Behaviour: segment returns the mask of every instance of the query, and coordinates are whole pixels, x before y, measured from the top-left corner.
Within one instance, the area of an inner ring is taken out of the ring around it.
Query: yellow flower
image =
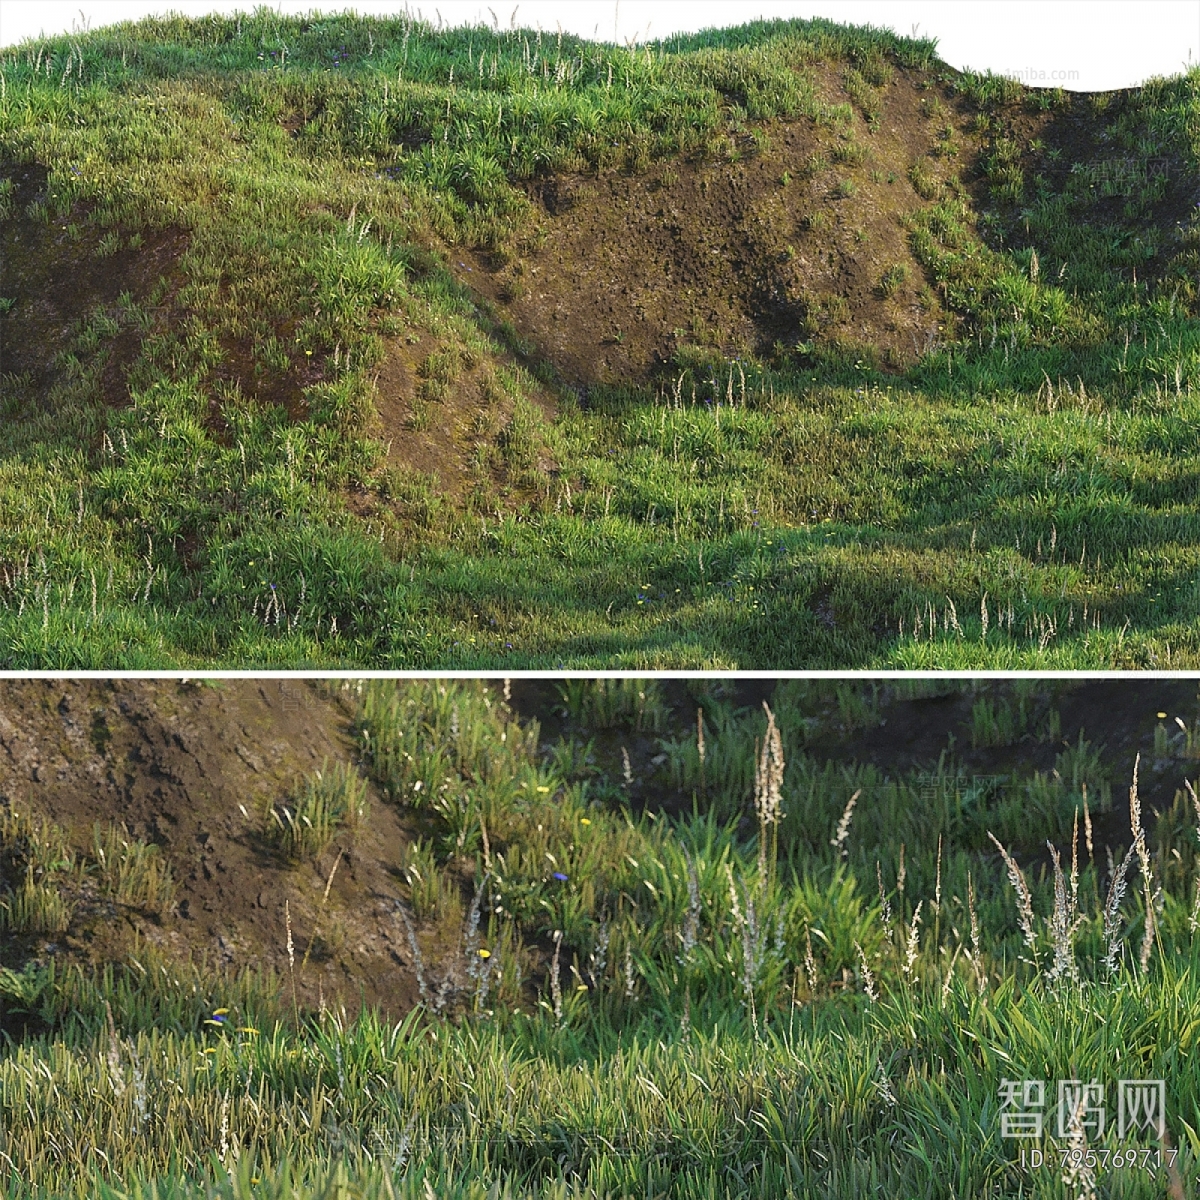
[[[538,786],[536,790],[540,793],[546,793],[550,790],[548,786]]]
[[[486,949],[482,948],[477,951],[480,957],[485,959],[491,957],[491,952]]]
[[[583,816],[580,820],[581,824],[586,825],[591,825],[591,820]]]
[[[1164,712],[1158,712],[1156,715],[1158,719],[1165,719],[1168,713]]]

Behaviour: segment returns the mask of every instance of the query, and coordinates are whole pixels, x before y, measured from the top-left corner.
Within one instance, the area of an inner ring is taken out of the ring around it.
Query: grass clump
[[[95,824],[90,846],[84,854],[74,850],[67,831],[55,823],[39,819],[9,803],[0,810],[0,927],[14,934],[46,935],[66,933],[81,905],[90,905],[98,898],[162,917],[175,901],[175,881],[159,847],[131,837],[124,826]]]
[[[79,864],[62,830],[51,823],[37,819],[28,812],[19,810],[9,801],[0,810],[0,928],[14,934],[61,934],[69,927],[74,910],[73,902],[61,887],[78,874]]]
[[[366,782],[351,763],[336,763],[330,765],[327,760],[321,769],[308,776],[289,801],[272,803],[266,822],[267,835],[286,858],[297,860],[319,856],[344,828],[350,835],[368,815],[369,807]]]
[[[886,269],[880,278],[879,289],[881,295],[885,298],[889,298],[895,295],[908,280],[910,272],[906,264],[896,263]]]
[[[661,685],[654,679],[615,679],[565,680],[558,686],[564,711],[572,720],[590,728],[607,729],[626,724],[633,732],[660,732],[665,726],[668,714],[663,698]]]
[[[91,857],[101,882],[101,894],[123,904],[159,914],[165,913],[174,902],[175,886],[170,867],[164,860],[158,846],[129,838],[128,831],[111,824],[102,828],[99,824],[94,826]]]

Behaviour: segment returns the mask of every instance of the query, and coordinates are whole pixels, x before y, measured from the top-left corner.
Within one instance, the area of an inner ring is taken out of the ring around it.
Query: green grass
[[[757,23],[630,50],[519,30],[441,30],[405,19],[282,18],[263,8],[251,16],[159,19],[20,46],[0,54],[0,158],[47,165],[50,191],[31,219],[104,230],[103,250],[168,224],[189,233],[181,291],[91,314],[81,325],[52,396],[36,398],[19,378],[0,376],[1,634],[9,667],[316,666],[494,669],[529,667],[1185,667],[1200,661],[1194,471],[1197,426],[1196,221],[1185,221],[1175,242],[1153,215],[1171,176],[1196,170],[1197,71],[1122,94],[1096,115],[1118,157],[1072,169],[1060,184],[1023,165],[1004,108],[1038,98],[1007,80],[954,74],[934,59],[932,43],[818,21]],[[528,400],[535,382],[523,367],[499,367],[492,385],[517,404],[493,451],[509,482],[474,467],[461,502],[438,497],[426,476],[385,468],[382,445],[368,437],[384,330],[422,329],[436,338],[412,423],[424,426],[468,355],[499,356],[519,345],[512,330],[482,315],[426,247],[437,241],[518,255],[533,212],[518,183],[549,171],[641,170],[653,160],[724,154],[729,130],[781,117],[870,137],[850,107],[822,104],[800,65],[841,62],[861,107],[899,70],[929,70],[954,83],[990,132],[981,163],[993,208],[976,212],[961,181],[920,160],[909,177],[928,202],[907,231],[915,255],[958,318],[906,373],[883,374],[870,347],[798,342],[759,362],[680,361],[685,383],[670,397],[644,390],[596,389],[583,409],[566,394],[552,423]],[[214,376],[236,343],[263,379],[313,361],[325,372],[292,409],[255,403]],[[98,399],[106,358],[122,331],[145,332],[125,408]],[[347,510],[346,492],[364,493],[375,509],[366,519]]]
[[[128,836],[127,829],[94,825],[88,854],[78,856],[61,828],[33,816],[21,806],[6,798],[0,808],[0,928],[16,934],[61,934],[67,930],[81,899],[95,897],[157,915],[165,913],[174,901],[175,887],[170,866],[163,861],[159,847]]]
[[[72,901],[63,895],[58,886],[59,880],[76,874],[79,865],[61,830],[47,822],[36,819],[8,802],[0,812],[0,877],[4,882],[4,897],[0,901],[0,928],[13,933],[61,933],[69,925],[74,907]]]
[[[1146,879],[1135,868],[1109,927],[1102,918],[1110,869],[1079,832],[1070,846],[1088,770],[1083,743],[1055,776],[1013,780],[1006,796],[967,787],[946,756],[930,783],[850,761],[821,763],[801,749],[818,732],[879,721],[881,690],[820,681],[779,685],[773,700],[785,757],[777,859],[736,828],[750,808],[764,713],[735,708],[714,684],[694,685],[707,733],[705,760],[678,767],[697,797],[693,815],[633,814],[614,780],[576,754],[539,760],[536,733],[517,725],[498,692],[476,682],[345,684],[358,706],[359,735],[377,782],[437,835],[411,856],[408,889],[463,855],[475,863],[471,913],[442,914],[467,970],[442,1017],[429,1002],[392,1027],[369,1011],[349,1023],[330,1011],[293,1018],[280,980],[179,967],[149,948],[128,966],[95,973],[33,966],[0,974],[0,1020],[35,1022],[0,1053],[0,1186],[5,1196],[601,1196],[726,1197],[896,1195],[1082,1197],[1087,1189],[1063,1185],[1053,1132],[1040,1142],[1053,1166],[1021,1168],[1016,1144],[999,1136],[1001,1079],[1100,1079],[1114,1102],[1117,1078],[1164,1079],[1169,1131],[1182,1181],[1200,1171],[1200,1092],[1191,1062],[1200,1015],[1200,944],[1192,902],[1200,860],[1195,811],[1183,791],[1147,846]],[[1099,1170],[1103,1196],[1162,1196],[1167,1172]],[[1028,941],[991,829],[1024,867],[1034,913]],[[996,703],[1053,701],[1031,689],[981,689]],[[641,710],[628,704],[610,728],[635,733]],[[1161,888],[1150,942],[1145,942],[1145,896]],[[1056,881],[1043,853],[1049,837],[1065,857]],[[1092,1149],[1118,1147],[1113,1128]]]
[[[351,833],[367,818],[369,809],[366,783],[351,764],[326,762],[320,770],[307,777],[292,797],[272,804],[264,820],[267,838],[289,859],[311,858],[321,854],[342,828]]]
[[[129,840],[126,831],[110,826],[104,829],[98,825],[94,827],[92,859],[99,875],[102,894],[124,904],[160,914],[165,913],[174,902],[175,888],[170,867],[163,862],[159,847],[139,840]]]

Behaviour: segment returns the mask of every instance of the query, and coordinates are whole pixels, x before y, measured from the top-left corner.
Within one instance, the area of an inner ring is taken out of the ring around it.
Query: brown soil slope
[[[905,218],[926,204],[908,176],[914,164],[921,163],[930,186],[939,185],[959,169],[940,149],[950,128],[956,142],[972,146],[967,114],[926,73],[897,71],[879,96],[877,121],[820,125],[809,119],[772,122],[731,137],[724,158],[655,164],[643,173],[621,172],[547,179],[530,188],[539,221],[539,248],[507,265],[453,251],[449,261],[461,280],[501,304],[507,315],[573,385],[642,381],[688,346],[718,351],[731,358],[817,338],[860,349],[885,365],[902,366],[943,336],[948,321],[909,248]],[[825,65],[810,69],[821,99],[831,104],[847,103],[838,69]]]
[[[394,875],[410,836],[397,809],[374,798],[368,821],[353,839],[343,836],[315,861],[288,868],[257,835],[265,806],[286,798],[304,776],[329,763],[355,758],[347,712],[334,696],[300,681],[191,683],[115,681],[7,682],[0,686],[0,796],[68,828],[77,848],[90,846],[93,823],[123,822],[131,835],[160,845],[179,885],[174,909],[161,920],[113,905],[82,905],[69,931],[52,952],[102,961],[129,953],[135,934],[169,953],[234,967],[260,965],[287,974],[285,903],[290,914],[298,964],[316,932],[309,963],[297,982],[302,1001],[364,999],[395,1011],[409,1008],[416,997],[406,941],[394,907],[400,893]],[[324,906],[321,897],[339,851],[342,857]],[[12,946],[0,959],[29,950],[29,946]]]
[[[744,127],[729,137],[725,155],[655,164],[644,169],[544,178],[527,187],[536,218],[519,254],[501,259],[450,247],[446,258],[460,282],[487,298],[577,391],[594,384],[643,383],[693,349],[731,359],[816,343],[887,369],[900,369],[961,330],[958,315],[948,309],[910,246],[910,218],[948,194],[962,194],[977,215],[987,213],[1015,229],[1019,213],[992,195],[983,161],[1000,141],[1013,146],[1023,175],[1060,188],[1073,170],[1119,171],[1129,166],[1106,133],[1105,96],[1071,94],[1044,110],[1024,98],[999,105],[984,116],[946,81],[930,72],[896,68],[879,89],[855,90],[844,71],[831,63],[803,67],[823,103],[853,107],[854,120],[820,124],[807,118]],[[1157,274],[1198,196],[1195,179],[1179,177],[1141,221],[1151,233],[1164,233],[1163,251],[1143,268],[1143,279]],[[1121,220],[1121,196],[1094,204],[1090,220]]]

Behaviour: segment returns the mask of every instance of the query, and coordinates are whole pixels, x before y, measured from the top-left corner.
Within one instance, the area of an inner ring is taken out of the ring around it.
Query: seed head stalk
[[[1194,906],[1189,921],[1189,928],[1193,935],[1200,929],[1200,857],[1197,857]],[[1192,800],[1195,809],[1197,820],[1197,838],[1200,842],[1200,799],[1190,781],[1185,780],[1185,787]]]
[[[782,785],[785,766],[780,735],[771,709],[764,700],[763,706],[767,719],[767,728],[761,747],[756,768],[754,801],[759,823],[759,853],[758,866],[760,894],[766,895],[774,884],[778,852],[778,826],[784,815],[782,808]],[[698,726],[702,746],[702,724]]]
[[[1120,948],[1119,935],[1120,931],[1119,910],[1126,888],[1125,877],[1134,855],[1134,848],[1131,846],[1117,868],[1110,872],[1110,881],[1108,894],[1103,913],[1103,928],[1106,947],[1106,952],[1103,962],[1110,975],[1115,975],[1119,969],[1117,959]]]
[[[935,894],[933,906],[934,912],[934,946],[935,954],[940,954],[940,919],[941,897],[942,888],[941,884],[943,839],[939,833],[937,850],[935,888]]]
[[[294,1018],[297,1030],[299,1027],[298,1006],[295,977],[295,949],[290,918],[290,903],[285,900],[286,947],[289,963],[289,970],[293,1003]]]
[[[911,982],[915,979],[914,969],[919,947],[919,926],[921,910],[923,901],[918,901],[916,906],[908,933],[905,959],[903,969],[906,980]]]
[[[851,795],[846,805],[830,843],[841,857],[845,858],[848,854],[848,847],[845,847],[855,806],[861,793],[861,788]]]
[[[1022,872],[1005,848],[989,830],[988,835],[999,850],[1005,863],[1010,881],[1017,895],[1018,916],[1026,944],[1034,954],[1033,963],[1040,969],[1040,958],[1036,949],[1037,938],[1034,926],[1034,918],[1031,894]]]
[[[1138,792],[1138,772],[1140,761],[1140,753],[1136,756],[1129,796],[1131,829],[1142,875],[1145,916],[1142,943],[1139,960],[1143,975],[1148,971],[1150,954],[1156,937],[1155,902],[1156,898],[1153,882],[1152,866],[1141,821],[1141,807]]]

